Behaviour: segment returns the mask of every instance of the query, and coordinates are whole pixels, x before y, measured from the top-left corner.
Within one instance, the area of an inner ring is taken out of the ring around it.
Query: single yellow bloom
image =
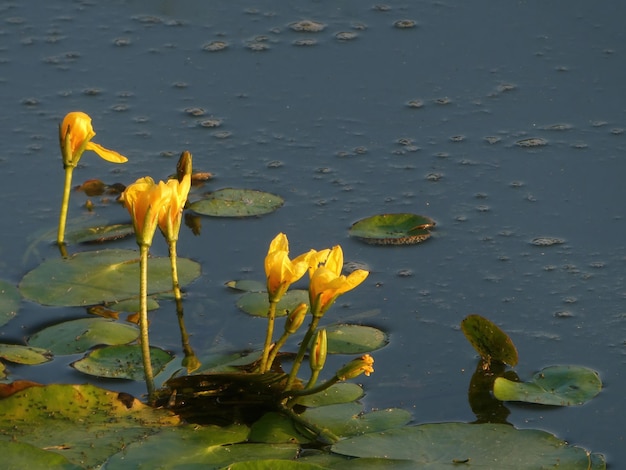
[[[309,287],[309,295],[312,312],[314,316],[322,316],[335,301],[337,297],[353,289],[362,283],[369,275],[368,271],[359,269],[354,271],[347,276],[340,274],[343,266],[343,253],[340,246],[335,246],[329,253],[324,265],[317,268],[312,274]]]
[[[175,179],[169,179],[165,185],[169,188],[170,198],[167,204],[163,204],[159,213],[158,220],[158,225],[161,231],[168,241],[174,241],[178,239],[178,235],[182,219],[182,214],[191,185],[191,175],[184,177],[181,182]]]
[[[151,177],[145,177],[139,179],[134,183],[128,186],[123,193],[121,199],[131,216],[138,244],[150,246],[157,226],[161,212],[163,207],[169,206],[172,198],[172,188],[161,181],[157,185]]]
[[[358,376],[364,374],[367,376],[374,372],[373,366],[374,360],[369,354],[366,354],[361,357],[353,360],[341,368],[335,375],[340,380],[347,380]]]
[[[297,282],[304,274],[307,270],[309,265],[308,259],[315,250],[312,250],[299,256],[293,260],[289,260],[289,252],[288,239],[284,233],[280,233],[272,240],[265,259],[265,271],[267,279],[267,288],[270,301],[278,301],[284,294],[292,283]]]
[[[82,112],[70,112],[65,116],[60,127],[59,132],[60,143],[65,166],[75,167],[85,150],[91,150],[95,152],[103,159],[114,163],[123,163],[127,161],[127,158],[116,152],[105,148],[91,141],[96,134],[93,129],[91,122],[91,117]]]

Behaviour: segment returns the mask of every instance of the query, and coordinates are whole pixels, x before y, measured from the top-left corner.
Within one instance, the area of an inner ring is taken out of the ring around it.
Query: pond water
[[[263,279],[263,260],[270,240],[281,230],[288,235],[293,253],[341,244],[347,260],[367,265],[372,273],[361,288],[342,297],[327,319],[370,324],[390,332],[391,345],[374,353],[376,374],[363,380],[367,409],[400,406],[412,410],[416,422],[473,421],[466,390],[478,358],[459,330],[459,322],[471,312],[486,316],[510,334],[521,354],[517,372],[524,380],[543,367],[556,364],[581,364],[599,371],[606,388],[586,406],[559,409],[510,405],[509,421],[519,427],[546,429],[569,442],[606,455],[610,464],[624,460],[626,282],[626,222],[624,218],[626,125],[623,4],[601,7],[590,2],[394,2],[376,5],[354,0],[328,3],[316,1],[197,2],[189,1],[112,1],[0,2],[0,95],[2,99],[0,169],[1,199],[0,264],[3,279],[15,282],[45,259],[59,255],[54,240],[63,179],[56,127],[67,112],[80,109],[92,116],[98,142],[129,156],[129,163],[116,167],[86,153],[74,175],[76,184],[92,178],[127,184],[147,174],[161,180],[173,172],[178,155],[186,149],[193,153],[195,169],[216,175],[202,190],[232,187],[259,189],[284,196],[286,205],[272,215],[251,219],[203,218],[200,237],[183,228],[178,254],[202,262],[203,276],[187,289],[185,316],[193,347],[200,356],[218,348],[244,349],[260,345],[263,322],[240,313],[224,283],[232,279]],[[416,212],[437,220],[433,238],[420,246],[373,247],[349,238],[347,230],[359,218],[386,212]],[[0,330],[2,341],[20,341],[43,325],[86,315],[83,309],[43,307],[23,301],[18,316]],[[84,193],[72,194],[69,220],[127,222],[127,212],[115,203],[92,197],[96,209],[89,214]],[[84,382],[91,379],[67,368],[74,357],[37,367],[11,367],[12,379],[27,378],[44,382]],[[151,339],[157,345],[180,354],[172,304],[152,314]],[[105,381],[106,387],[142,394],[143,384]],[[294,31],[303,19],[324,24],[322,31]],[[540,236],[559,242],[546,247],[531,243]],[[166,256],[166,244],[158,240],[152,253]],[[133,239],[116,242],[115,247],[134,248]]]

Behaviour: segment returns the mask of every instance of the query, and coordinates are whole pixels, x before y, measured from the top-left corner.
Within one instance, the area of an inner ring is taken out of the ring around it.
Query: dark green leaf
[[[203,215],[221,217],[242,217],[262,215],[276,210],[283,205],[284,201],[280,196],[260,191],[245,189],[225,188],[208,194],[203,200],[196,201],[189,205],[189,209],[199,214]]]
[[[395,214],[382,214],[369,217],[356,222],[351,227],[349,231],[350,235],[371,244],[388,245],[396,245],[415,244],[424,241],[430,237],[430,230],[436,225],[433,220],[423,216],[409,213],[399,213]]]
[[[469,315],[461,322],[461,329],[468,340],[480,355],[487,365],[492,361],[498,361],[513,366],[517,365],[518,359],[518,353],[510,337],[496,325],[487,319],[479,315]]]

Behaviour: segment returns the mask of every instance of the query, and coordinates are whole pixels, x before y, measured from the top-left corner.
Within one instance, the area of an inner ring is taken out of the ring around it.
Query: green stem
[[[294,383],[297,377],[298,372],[303,359],[312,337],[316,330],[321,316],[313,316],[312,320],[299,348],[297,355],[291,370],[289,376],[285,389],[285,391],[290,390]]]
[[[290,407],[290,404],[298,397],[310,395],[318,393],[327,389],[341,380],[335,375],[330,379],[315,387],[299,390],[285,390],[283,393],[284,396],[289,397],[289,401],[288,401],[286,406]]]
[[[182,298],[182,296],[179,283],[177,265],[177,257],[176,240],[168,240],[169,250],[169,254],[171,265],[171,271],[172,283],[175,299],[179,302]]]
[[[153,373],[150,355],[148,329],[147,304],[148,272],[148,265],[149,245],[145,244],[139,244],[140,250],[140,338],[144,372],[148,395],[148,400],[150,403],[153,401],[155,388]]]
[[[291,334],[285,331],[280,338],[272,348],[267,361],[266,370],[271,370],[274,361],[279,351],[285,343]]]
[[[327,445],[333,444],[339,441],[338,437],[328,429],[322,428],[314,424],[309,422],[295,413],[289,408],[279,405],[280,411],[289,416],[292,420],[301,425],[313,434],[314,438]]]
[[[305,385],[305,390],[309,390],[313,388],[319,376],[321,369],[317,370],[312,370],[312,373],[310,378],[306,386]]]
[[[67,165],[65,168],[65,179],[62,202],[60,215],[59,220],[58,232],[57,237],[57,243],[60,247],[64,244],[65,230],[67,218],[71,188],[72,178],[74,166]]]
[[[271,346],[272,342],[275,319],[276,315],[277,300],[270,300],[269,304],[268,317],[268,322],[263,352],[259,370],[262,374],[268,370],[268,360]]]

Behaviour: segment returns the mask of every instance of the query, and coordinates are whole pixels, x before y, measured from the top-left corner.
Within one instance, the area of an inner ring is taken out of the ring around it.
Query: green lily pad
[[[361,354],[373,351],[381,348],[387,345],[389,341],[388,335],[384,332],[374,327],[349,324],[339,324],[326,327],[327,335],[327,352],[333,354]]]
[[[137,297],[139,289],[139,260],[137,251],[114,249],[78,253],[66,259],[56,258],[49,259],[25,275],[18,287],[26,299],[45,305],[60,306],[84,306],[117,301]],[[150,258],[148,265],[148,294],[170,291],[172,287],[171,276],[171,267],[169,258]],[[178,258],[178,270],[180,286],[188,284],[199,276],[201,269],[199,263],[185,258]]]
[[[387,430],[383,432],[370,433],[340,441],[332,446],[332,452],[360,458],[379,458],[411,461],[415,468],[426,469],[455,468],[509,468],[519,470],[557,467],[562,468],[601,469],[605,468],[604,458],[598,454],[589,455],[585,449],[571,446],[545,431],[525,429],[519,430],[509,425],[501,424],[436,423],[411,426]]]
[[[222,470],[323,470],[329,467],[320,466],[313,463],[304,462],[289,460],[269,459],[267,460],[256,460],[234,463],[223,468]]]
[[[308,407],[314,407],[353,402],[361,398],[364,393],[362,388],[358,384],[347,382],[339,382],[325,390],[312,395],[303,396],[297,399],[298,404]]]
[[[239,461],[262,460],[274,458],[290,460],[296,458],[300,447],[295,444],[264,444],[242,443],[246,438],[249,430],[245,425],[236,424],[227,427],[207,426],[187,426],[176,428],[164,429],[157,434],[147,437],[141,441],[130,444],[120,453],[111,457],[106,465],[107,470],[135,468],[160,468],[165,469],[186,468],[219,469]]]
[[[365,433],[381,431],[405,425],[412,419],[410,411],[394,408],[363,413],[363,406],[355,402],[308,408],[301,416],[304,420],[316,425],[321,428],[328,430],[338,437],[347,437]]]
[[[535,374],[530,382],[515,382],[502,377],[496,378],[493,389],[494,395],[498,400],[507,401],[519,401],[547,405],[564,406],[581,405],[597,395],[602,390],[602,383],[597,372],[588,368],[577,366],[550,366]]]
[[[108,241],[119,240],[134,235],[134,230],[132,224],[112,224],[114,225],[94,226],[71,230],[66,233],[66,242],[76,244],[83,243],[102,243]]]
[[[107,304],[108,308],[123,312],[136,312],[140,311],[140,300],[138,297]],[[155,298],[151,296],[147,298],[147,310],[150,311],[158,309],[160,306],[158,302]]]
[[[427,239],[431,236],[430,230],[435,226],[435,222],[431,219],[423,216],[409,213],[399,213],[395,214],[382,214],[373,216],[360,220],[353,224],[349,230],[350,235],[363,241],[370,244],[387,245],[403,245],[419,243]]]
[[[244,217],[261,215],[273,212],[282,206],[285,201],[279,196],[257,190],[226,188],[207,194],[204,199],[191,203],[188,208],[198,214],[219,217]]]
[[[14,317],[17,313],[21,299],[21,295],[18,289],[13,284],[3,280],[0,280],[0,326],[2,326]]]
[[[518,353],[512,341],[509,336],[491,321],[479,315],[468,315],[461,323],[461,329],[468,340],[480,355],[484,362],[489,365],[491,361],[498,361],[511,366],[515,366],[518,362]]]
[[[3,467],[7,469],[26,469],[35,470],[39,469],[54,470],[83,470],[84,467],[71,463],[67,458],[54,452],[40,449],[29,444],[17,442],[4,441],[0,441],[0,453],[2,456]]]
[[[226,287],[237,291],[244,292],[264,292],[267,288],[267,283],[253,280],[233,280],[225,283]]]
[[[150,408],[129,395],[105,390],[92,385],[49,385],[24,389],[0,401],[0,442],[17,442],[52,451],[63,456],[71,462],[84,468],[97,468],[111,455],[121,450],[134,440],[142,440],[146,436],[165,426],[177,426],[180,422],[179,418],[166,411]],[[25,466],[13,468],[49,468]],[[3,453],[3,468],[7,468],[5,458]]]
[[[75,369],[85,374],[99,377],[134,380],[144,380],[144,374],[141,350],[140,345],[117,345],[115,346],[108,346],[92,351],[83,358],[71,364]],[[166,351],[156,347],[150,347],[150,352],[153,371],[154,375],[158,375],[173,358],[172,354]]]
[[[81,353],[99,345],[109,345],[126,344],[135,340],[139,335],[139,331],[136,327],[100,318],[85,318],[65,322],[50,326],[32,335],[28,341],[29,345],[46,349],[57,355],[64,355]]]
[[[41,348],[10,344],[0,344],[0,358],[4,359],[10,362],[21,364],[33,365],[47,362],[51,360],[51,355],[48,350]]]
[[[247,313],[254,316],[267,317],[269,306],[269,300],[266,292],[247,292],[240,297],[236,303],[238,308]],[[308,295],[308,291],[295,289],[287,292],[277,304],[276,313],[277,316],[284,316],[297,307],[301,303],[308,303],[309,299]]]

